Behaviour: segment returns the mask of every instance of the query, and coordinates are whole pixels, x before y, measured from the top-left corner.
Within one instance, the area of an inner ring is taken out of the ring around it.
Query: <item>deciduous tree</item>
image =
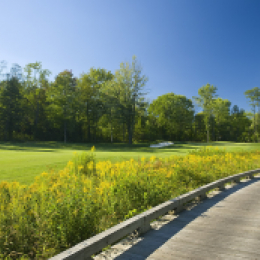
[[[142,92],[142,91],[148,79],[144,76],[141,76],[141,68],[136,66],[136,58],[137,57],[133,56],[132,61],[132,68],[127,62],[126,64],[122,63],[120,65],[120,69],[115,72],[115,80],[116,84],[120,89],[120,96],[118,102],[117,108],[120,109],[121,117],[121,122],[126,124],[128,135],[128,140],[129,144],[132,144],[132,140],[135,129],[135,125],[137,114],[138,116],[137,110],[141,111],[145,105],[144,95],[148,94]]]
[[[63,72],[59,73],[57,77],[56,77],[51,89],[48,93],[48,100],[54,104],[61,111],[61,115],[63,120],[64,143],[68,142],[67,141],[67,129],[68,125],[67,124],[68,120],[72,117],[73,113],[73,108],[74,104],[73,104],[76,100],[76,93],[77,95],[76,89],[77,79],[73,77],[73,75],[71,71],[65,70]]]
[[[215,98],[217,95],[215,95],[217,88],[218,87],[210,86],[210,84],[208,84],[202,87],[198,90],[198,95],[199,93],[200,97],[193,97],[199,106],[203,108],[203,111],[205,116],[204,118],[206,126],[207,136],[207,142],[209,142],[209,122],[210,118],[213,114],[213,110],[214,106]]]
[[[258,130],[258,119],[257,121],[255,116],[256,110],[256,105],[258,108],[258,114],[260,114],[260,89],[257,87],[254,88],[243,93],[247,96],[245,97],[250,99],[251,100],[248,102],[252,103],[250,105],[252,106],[252,110],[254,114],[254,126],[255,142],[258,141],[258,133],[259,135],[257,128]]]

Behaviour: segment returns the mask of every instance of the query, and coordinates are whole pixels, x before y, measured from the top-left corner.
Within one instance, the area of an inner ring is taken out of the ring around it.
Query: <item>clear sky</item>
[[[198,89],[208,83],[218,88],[217,95],[224,99],[228,99],[232,102],[231,107],[235,104],[249,112],[251,108],[244,94],[246,90],[256,87],[260,87],[260,0],[254,0],[117,0],[14,0],[0,1],[0,61],[5,60],[8,66],[2,73],[8,72],[13,64],[17,62],[23,69],[26,64],[41,61],[43,69],[49,69],[53,74],[48,78],[53,81],[55,76],[65,69],[72,70],[74,76],[79,77],[82,72],[87,73],[91,67],[108,69],[113,73],[120,68],[120,62],[132,62],[132,56],[136,54],[137,62],[142,66],[142,74],[148,77],[145,89],[149,91],[147,97],[150,101],[161,95],[171,92],[191,98],[198,95]],[[196,112],[202,110],[198,108]]]

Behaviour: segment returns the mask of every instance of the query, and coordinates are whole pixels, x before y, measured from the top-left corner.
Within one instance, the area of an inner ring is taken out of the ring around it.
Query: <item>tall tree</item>
[[[194,140],[197,141],[203,141],[203,143],[206,139],[205,133],[206,129],[205,122],[205,115],[203,111],[199,112],[194,116],[194,121],[195,133]]]
[[[258,116],[260,113],[260,89],[257,87],[254,88],[243,93],[247,96],[245,97],[250,99],[251,107],[252,105],[252,110],[254,114],[254,133],[255,137],[254,140],[258,142],[258,136],[259,134],[257,128],[258,130],[258,119],[257,121],[255,115],[256,109],[255,109],[257,105],[258,109]]]
[[[191,125],[193,120],[194,114],[192,101],[181,95],[176,95],[173,93],[170,93],[160,96],[150,104],[148,111],[157,118],[160,125],[165,129],[168,136],[173,140],[173,134],[177,140],[181,139],[185,128],[192,126]]]
[[[104,101],[105,110],[105,114],[108,116],[109,120],[108,124],[110,124],[110,140],[112,144],[113,142],[113,134],[114,124],[120,120],[120,105],[119,101],[120,97],[120,89],[114,80],[112,79],[113,80],[106,81],[101,89],[102,100]]]
[[[4,82],[3,87],[1,91],[0,108],[0,115],[1,123],[4,127],[3,132],[4,130],[4,140],[13,140],[13,135],[14,131],[20,132],[23,124],[24,124],[23,117],[24,119],[23,106],[23,97],[21,93],[21,86],[17,78],[12,76],[12,77]]]
[[[231,103],[229,100],[220,98],[218,98],[215,101],[214,105],[213,103],[213,115],[214,115],[217,126],[216,137],[217,137],[216,141],[218,141],[218,139],[220,131],[219,126],[220,128],[220,124],[227,121],[230,114],[230,109]],[[212,128],[215,129],[215,128],[216,127]]]
[[[96,140],[97,129],[97,125],[99,120],[105,112],[105,105],[106,101],[102,99],[105,97],[102,94],[102,89],[105,83],[105,82],[109,81],[113,78],[113,74],[109,71],[102,69],[97,69],[91,68],[89,73],[83,73],[78,80],[78,87],[80,90],[80,98],[81,110],[85,112],[83,118],[85,117],[87,121],[87,137],[89,142]],[[91,129],[93,129],[93,139],[92,136]],[[109,112],[110,114],[110,109]]]
[[[59,73],[57,77],[56,77],[51,89],[48,93],[48,100],[53,104],[57,106],[61,113],[63,121],[64,143],[68,142],[67,141],[67,129],[68,125],[67,124],[69,119],[71,118],[73,110],[73,102],[75,102],[76,98],[76,93],[77,93],[75,88],[77,83],[77,79],[73,77],[73,75],[71,71],[66,70],[60,73]]]
[[[203,108],[203,110],[205,117],[204,116],[206,126],[207,136],[207,142],[209,142],[209,122],[210,118],[213,114],[213,110],[215,101],[215,97],[218,95],[215,95],[217,88],[218,87],[210,86],[210,84],[208,84],[202,87],[198,90],[198,95],[199,93],[200,97],[193,97],[199,106]]]
[[[40,110],[43,110],[44,103],[46,99],[46,85],[48,85],[47,81],[46,76],[48,76],[52,73],[49,70],[45,69],[43,71],[42,67],[41,62],[36,62],[34,63],[30,63],[25,66],[24,71],[26,72],[25,76],[26,80],[25,79],[23,83],[25,91],[25,96],[27,99],[29,103],[31,110],[33,114],[33,130],[34,140],[40,135],[39,132],[38,126],[39,122]],[[33,79],[31,75],[34,70],[34,76]],[[37,75],[38,73],[38,77],[37,79]]]
[[[129,144],[132,144],[132,140],[135,129],[134,130],[135,125],[135,121],[137,116],[137,110],[140,111],[144,106],[145,102],[143,96],[148,93],[143,93],[142,90],[145,85],[146,81],[149,79],[144,76],[141,76],[141,68],[136,66],[136,58],[137,57],[133,56],[132,61],[132,68],[127,62],[126,64],[122,63],[120,65],[120,69],[115,72],[115,80],[116,84],[120,87],[120,97],[118,100],[119,104],[116,106],[120,109],[121,117],[121,122],[126,124],[128,135],[128,140]]]
[[[248,129],[251,124],[252,126],[252,122],[248,117],[247,119],[247,115],[243,109],[240,109],[239,111],[239,107],[236,105],[234,105],[231,111],[230,120],[229,120],[232,126],[232,135],[231,140],[235,140],[237,142],[243,142],[247,140],[248,140]]]

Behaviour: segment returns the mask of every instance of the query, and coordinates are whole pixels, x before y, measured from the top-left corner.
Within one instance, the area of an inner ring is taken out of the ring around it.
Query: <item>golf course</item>
[[[57,171],[62,170],[73,157],[73,153],[77,152],[79,154],[90,151],[91,147],[95,146],[96,150],[95,153],[96,161],[111,161],[111,163],[126,161],[132,159],[137,160],[142,157],[149,158],[152,156],[159,158],[171,157],[172,155],[185,156],[191,151],[205,147],[210,146],[214,147],[225,148],[227,152],[238,151],[248,151],[260,149],[260,143],[244,143],[226,142],[222,141],[207,143],[183,142],[173,141],[174,144],[166,147],[156,148],[151,148],[149,144],[133,144],[131,145],[119,143],[115,144],[96,144],[92,143],[84,144],[65,144],[62,142],[26,142],[22,143],[0,142],[0,181],[16,181],[24,185],[28,185],[32,183],[35,177],[43,172],[52,170]]]
[[[25,260],[34,259],[47,259],[134,216],[154,207],[168,200],[179,196],[211,182],[246,171],[260,168],[260,145],[255,143],[215,142],[207,143],[181,142],[172,141],[173,144],[161,147],[150,147],[151,143],[128,144],[73,144],[57,142],[25,142],[21,143],[1,142],[0,147],[0,258],[8,260],[15,259]]]

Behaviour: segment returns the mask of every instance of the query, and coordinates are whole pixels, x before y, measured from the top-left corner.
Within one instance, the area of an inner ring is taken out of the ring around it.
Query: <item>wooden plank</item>
[[[236,192],[225,199],[225,202],[218,203],[212,207],[213,211],[204,213],[204,216],[199,214],[192,210],[182,214],[172,222],[177,224],[177,222],[186,221],[187,225],[179,232],[169,239],[164,245],[159,248],[147,258],[151,260],[164,259],[175,259],[177,254],[181,259],[246,259],[260,259],[260,249],[259,245],[260,229],[260,219],[258,214],[260,210],[260,205],[258,202],[256,206],[250,202],[260,200],[260,193],[256,192],[260,187],[259,182],[243,188],[249,190],[252,188],[255,191],[250,195],[255,197],[253,201],[248,195],[242,200],[238,199],[239,203],[234,203],[236,198],[240,198],[242,193]],[[236,206],[246,205],[250,204],[251,218],[245,218],[242,211]],[[222,205],[222,212],[228,212],[231,208],[233,214],[226,214],[220,215],[214,214],[219,210],[218,205]],[[156,234],[167,237],[170,235],[165,231],[160,233]],[[249,229],[254,232],[245,232]],[[155,237],[156,230],[152,233]]]
[[[94,260],[109,259],[123,260],[130,259],[147,259],[151,260],[184,259],[247,259],[260,259],[260,249],[259,245],[260,231],[260,182],[258,177],[253,181],[249,181],[250,185],[244,181],[230,188],[225,192],[217,194],[213,197],[205,200],[189,211],[185,211],[176,216],[169,215],[164,217],[164,222],[168,218],[169,222],[156,230],[153,229],[143,235],[141,240],[116,257],[108,258],[101,258],[95,257]],[[182,197],[187,198],[187,196]]]

